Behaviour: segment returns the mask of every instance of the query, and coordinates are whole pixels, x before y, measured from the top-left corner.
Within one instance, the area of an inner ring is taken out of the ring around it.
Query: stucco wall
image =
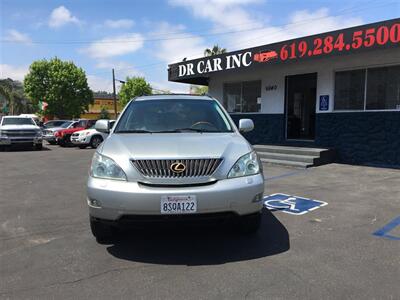
[[[311,61],[273,65],[265,64],[265,67],[259,69],[257,72],[246,70],[231,72],[212,73],[209,84],[209,93],[217,99],[223,102],[223,84],[227,82],[231,82],[255,80],[262,80],[261,109],[260,113],[273,114],[284,114],[285,76],[292,75],[310,73],[317,73],[317,97],[316,102],[317,112],[319,112],[318,100],[320,95],[329,95],[330,101],[330,107],[327,112],[333,112],[334,84],[334,75],[335,71],[367,67],[396,64],[400,64],[400,51],[397,49],[388,49],[359,54],[347,55],[331,58],[322,58]],[[277,90],[266,91],[265,87],[270,85],[277,85]]]

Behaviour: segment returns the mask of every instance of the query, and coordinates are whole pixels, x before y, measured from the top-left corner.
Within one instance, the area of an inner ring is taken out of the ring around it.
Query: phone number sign
[[[394,19],[392,20],[360,26],[330,32],[262,46],[218,55],[179,63],[170,65],[169,72],[169,81],[184,81],[185,78],[206,78],[203,76],[214,72],[227,71],[245,68],[251,68],[260,65],[305,60],[321,57],[354,53],[375,49],[380,49],[400,47],[400,19]]]
[[[341,32],[339,31],[322,35],[312,38],[299,39],[286,43],[274,50],[262,52],[255,54],[254,59],[259,62],[266,62],[270,59],[276,59],[283,61],[294,59],[300,59],[304,57],[315,57],[333,53],[340,54],[338,53],[351,52],[364,48],[375,48],[387,45],[399,45],[400,41],[400,22],[390,24],[373,26],[362,29]]]

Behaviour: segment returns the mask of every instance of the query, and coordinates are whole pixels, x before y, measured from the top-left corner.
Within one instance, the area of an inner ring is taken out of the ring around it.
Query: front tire
[[[240,217],[239,222],[239,229],[241,233],[246,234],[255,234],[259,229],[261,225],[261,220],[262,214],[260,213],[256,213],[254,214],[248,215]]]
[[[66,147],[66,142],[64,138],[60,139],[59,139],[57,143],[58,145],[62,147]]]
[[[91,138],[90,145],[93,149],[95,149],[103,142],[103,138],[100,136],[96,135]]]
[[[43,144],[41,143],[39,144],[35,144],[34,149],[38,151],[42,150],[43,148]]]
[[[111,226],[103,223],[99,221],[92,217],[90,217],[90,225],[91,231],[93,235],[98,243],[107,243],[112,241],[114,232],[114,228]]]

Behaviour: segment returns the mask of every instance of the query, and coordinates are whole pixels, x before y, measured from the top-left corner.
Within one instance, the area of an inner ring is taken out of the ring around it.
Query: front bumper
[[[43,135],[43,140],[50,142],[56,142],[56,137],[53,135]]]
[[[200,214],[221,213],[232,213],[238,215],[246,215],[258,212],[262,209],[262,196],[264,189],[264,181],[261,173],[257,175],[221,180],[209,185],[185,187],[154,187],[134,182],[129,182],[101,179],[89,177],[88,181],[87,190],[89,212],[92,217],[105,220],[115,221],[123,217],[131,215],[161,215],[160,210],[161,196],[170,195],[196,195],[197,201],[197,210],[196,215]],[[89,200],[96,200],[100,207],[92,206]]]
[[[26,144],[34,144],[32,145],[41,144],[42,142],[42,137],[34,137],[30,136],[26,137],[22,136],[14,137],[6,137],[2,136],[1,138],[0,136],[0,145],[7,145]]]
[[[73,136],[72,135],[70,139],[73,144],[78,145],[85,145],[89,144],[90,140],[90,138],[88,137]]]

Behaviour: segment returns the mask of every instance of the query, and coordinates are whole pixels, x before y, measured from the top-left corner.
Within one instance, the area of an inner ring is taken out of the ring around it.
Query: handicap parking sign
[[[274,194],[264,197],[264,206],[271,210],[279,210],[289,214],[302,215],[314,210],[320,207],[327,205],[328,203],[323,201],[317,200],[301,197],[278,193],[279,194]]]

